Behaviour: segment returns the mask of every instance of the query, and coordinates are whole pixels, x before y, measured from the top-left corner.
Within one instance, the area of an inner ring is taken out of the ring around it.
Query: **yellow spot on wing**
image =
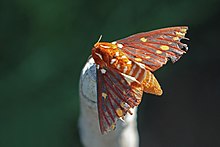
[[[148,56],[145,56],[146,59],[150,59],[152,57]]]
[[[165,45],[161,45],[160,48],[165,51],[169,50],[169,47]]]
[[[158,50],[155,52],[158,54],[162,54],[162,51]]]
[[[143,42],[146,42],[147,40],[147,39],[143,37],[139,39]]]
[[[185,35],[185,33],[180,32],[176,32],[176,35],[179,37],[184,37]]]
[[[113,130],[116,128],[115,124],[112,124],[111,127],[112,131]]]
[[[140,58],[135,58],[135,61],[141,62],[143,60]]]
[[[107,94],[106,93],[102,93],[102,98],[103,96],[105,100],[107,98]]]
[[[180,30],[181,32],[186,33],[187,29],[185,28],[184,28]]]
[[[173,40],[176,41],[180,39],[179,37],[173,37]]]
[[[123,115],[123,112],[121,108],[117,108],[116,111],[117,115],[120,117],[124,116]]]
[[[120,106],[121,105],[124,109],[125,105],[125,102],[121,102]]]

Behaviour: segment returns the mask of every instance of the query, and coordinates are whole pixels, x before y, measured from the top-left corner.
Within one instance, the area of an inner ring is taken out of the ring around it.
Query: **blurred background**
[[[135,33],[171,26],[182,25],[189,25],[187,37],[191,38],[188,42],[189,50],[175,65],[170,63],[155,73],[164,91],[163,97],[159,97],[145,94],[138,113],[138,123],[140,134],[140,147],[215,147],[220,146],[219,138],[220,134],[220,76],[219,71],[220,65],[220,49],[219,45],[220,23],[219,19],[220,13],[220,0],[209,0],[161,1],[150,0],[130,1],[124,0],[120,1],[62,0],[9,0],[11,1],[1,0],[0,5],[0,147],[81,147],[78,133],[77,122],[79,111],[78,83],[81,70],[91,52],[91,48],[102,33],[104,41],[113,41]]]

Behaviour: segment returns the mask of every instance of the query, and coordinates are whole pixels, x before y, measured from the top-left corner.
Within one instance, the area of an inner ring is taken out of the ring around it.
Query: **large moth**
[[[119,118],[123,119],[126,114],[131,113],[130,109],[140,104],[143,92],[158,95],[162,95],[162,90],[156,78],[152,73],[167,63],[168,59],[175,63],[187,50],[187,45],[181,42],[181,39],[186,39],[185,35],[188,29],[187,25],[186,26],[172,27],[160,29],[148,32],[140,33],[130,36],[126,38],[109,43],[107,42],[97,42],[92,49],[92,56],[96,64],[97,72],[97,92],[99,123],[100,129],[102,134],[110,130],[115,129],[117,119]]]

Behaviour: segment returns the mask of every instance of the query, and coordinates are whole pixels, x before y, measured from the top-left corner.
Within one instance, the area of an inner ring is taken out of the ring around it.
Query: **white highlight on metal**
[[[120,48],[123,48],[123,45],[119,43],[116,45]]]
[[[114,41],[113,40],[112,44],[116,44],[118,42]]]
[[[130,61],[128,61],[127,64],[132,64],[132,62]]]
[[[116,51],[115,56],[119,56],[119,52],[117,52]]]
[[[113,64],[117,59],[113,58],[113,60],[112,58],[110,64]]]
[[[128,58],[124,55],[120,58],[124,59]]]
[[[101,71],[102,74],[105,74],[106,72],[106,70],[102,68]]]
[[[123,74],[124,72],[125,74],[128,69],[126,65],[123,70]]]
[[[98,56],[99,56],[99,58],[103,60],[102,55],[98,53],[94,53]]]

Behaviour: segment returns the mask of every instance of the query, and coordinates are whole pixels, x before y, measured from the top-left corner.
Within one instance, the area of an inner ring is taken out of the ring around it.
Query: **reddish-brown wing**
[[[187,45],[180,42],[181,39],[188,39],[184,37],[188,28],[187,26],[181,26],[179,27],[173,27],[156,30],[148,32],[140,33],[133,35],[123,39],[117,41],[118,44],[123,44],[121,45],[121,49],[129,58],[131,60],[145,64],[146,68],[152,71],[154,71],[158,69],[165,64],[166,64],[168,58],[170,58],[172,62],[176,62],[188,48],[187,49]],[[185,51],[181,49],[185,48]]]
[[[124,75],[121,73],[112,68],[108,67],[97,68],[97,85],[98,105],[99,123],[101,132],[102,134],[111,130],[115,129],[116,124],[116,120],[119,118],[123,118],[127,113],[127,112],[131,113],[129,109],[140,104],[143,92],[143,87],[140,83],[130,76]]]

